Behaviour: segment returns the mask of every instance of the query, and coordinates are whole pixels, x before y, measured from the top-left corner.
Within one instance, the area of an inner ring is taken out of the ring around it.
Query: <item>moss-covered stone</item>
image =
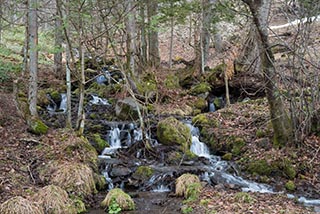
[[[193,193],[197,194],[201,187],[200,180],[197,175],[187,173],[182,175],[176,180],[176,190],[175,192],[177,196],[183,196],[186,198],[190,197]]]
[[[30,132],[35,134],[40,135],[46,134],[48,130],[48,126],[43,123],[40,119],[36,118],[30,118],[29,120],[28,118],[28,123],[30,130]]]
[[[189,127],[184,124],[173,117],[169,117],[159,122],[157,126],[157,137],[160,143],[167,145],[180,145],[182,149],[183,152],[189,151],[189,148],[191,144],[191,135]]]
[[[231,154],[233,153],[227,153],[223,155],[222,158],[224,160],[230,161],[231,160],[233,155]]]
[[[115,203],[120,207],[122,211],[130,210],[134,210],[135,208],[135,204],[131,197],[119,188],[115,188],[115,189],[110,190],[105,199],[101,202],[101,206],[105,208],[110,206],[114,203]]]
[[[288,191],[294,191],[296,187],[295,188],[295,184],[292,180],[288,180],[290,181],[286,182],[285,187]]]
[[[107,184],[106,179],[104,176],[96,173],[94,173],[93,177],[95,182],[96,188],[98,191],[103,190],[105,189]]]
[[[295,167],[291,162],[289,159],[285,158],[277,162],[277,165],[280,171],[282,170],[284,175],[288,178],[290,179],[294,179],[296,177],[297,173]]]
[[[143,109],[143,108],[137,101],[130,97],[128,97],[126,98],[118,101],[115,108],[117,117],[121,120],[135,120],[139,119],[139,115],[138,111],[140,110],[141,112]]]
[[[207,107],[207,102],[204,98],[200,97],[198,97],[196,101],[192,103],[192,107],[194,108],[194,112],[196,110],[200,110],[200,112],[205,110]]]
[[[247,171],[252,174],[264,175],[269,176],[272,172],[273,170],[272,166],[270,166],[266,160],[262,159],[263,160],[258,160],[250,162],[248,165]]]
[[[219,122],[216,118],[210,117],[210,114],[206,113],[202,113],[204,114],[199,114],[194,117],[193,116],[192,123],[193,124],[201,129],[204,128],[210,127],[211,128],[215,128],[219,126]]]
[[[149,178],[153,175],[154,171],[150,166],[139,166],[136,170],[134,174],[133,175],[134,178],[137,179],[141,180],[145,180]]]
[[[179,82],[179,78],[175,75],[171,74],[167,76],[164,82],[165,86],[169,89],[175,89],[180,87]]]
[[[42,208],[38,207],[35,203],[28,200],[20,196],[16,196],[16,197],[11,198],[1,204],[0,205],[0,213],[3,214],[43,214],[45,213]]]
[[[93,142],[94,140],[93,144],[98,153],[101,153],[102,152],[104,148],[109,147],[109,143],[103,139],[101,138],[100,134],[96,133],[94,134],[93,135]]]
[[[191,88],[189,93],[193,95],[197,95],[207,93],[211,91],[211,87],[208,83],[204,82],[200,83],[196,85]]]
[[[241,154],[244,147],[245,147],[246,143],[243,138],[231,136],[232,137],[228,138],[227,146],[229,149],[229,151],[231,151],[233,155],[239,155]]]

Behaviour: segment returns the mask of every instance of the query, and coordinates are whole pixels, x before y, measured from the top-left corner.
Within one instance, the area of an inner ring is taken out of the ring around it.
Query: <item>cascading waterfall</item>
[[[59,96],[61,96],[61,100],[59,108],[59,111],[66,112],[67,110],[67,94],[65,93],[63,93]]]
[[[90,95],[92,96],[92,100],[90,100],[90,103],[96,105],[112,105],[108,102],[109,101],[103,98],[101,98],[95,95]]]

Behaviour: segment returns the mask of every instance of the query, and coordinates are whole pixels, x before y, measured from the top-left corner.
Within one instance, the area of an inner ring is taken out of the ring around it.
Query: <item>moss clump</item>
[[[266,136],[266,134],[263,130],[259,129],[256,131],[256,137],[258,138],[262,138]]]
[[[228,139],[228,147],[231,148],[231,151],[233,155],[239,155],[241,154],[243,149],[246,144],[246,141],[245,143],[244,139],[237,137],[233,137],[232,135],[232,137]]]
[[[194,117],[193,116],[192,123],[192,124],[197,125],[195,126],[201,127],[205,126],[210,125],[210,122],[206,115],[207,114],[200,114],[198,115]]]
[[[116,203],[123,211],[130,210],[134,210],[135,208],[135,204],[131,197],[120,189],[119,188],[115,188],[115,189],[110,190],[106,197],[101,203],[101,205],[103,208],[108,207]]]
[[[3,214],[44,214],[44,211],[32,202],[20,196],[16,196],[4,202],[0,205],[0,213]]]
[[[294,166],[289,159],[286,158],[282,160],[278,163],[278,166],[279,170],[282,170],[284,174],[285,174],[287,178],[292,179],[294,179],[295,178],[297,174]]]
[[[185,198],[186,197],[188,202],[190,202],[198,200],[202,189],[203,188],[200,182],[195,182],[197,183],[193,183],[187,186],[186,194]]]
[[[296,187],[295,186],[294,182],[291,180],[287,182],[286,181],[285,188],[289,191],[294,191]]]
[[[40,119],[36,118],[32,118],[28,120],[28,124],[30,129],[30,132],[37,135],[41,135],[46,134],[48,130],[48,126],[45,125]]]
[[[245,192],[239,192],[237,193],[236,193],[235,197],[235,201],[239,203],[253,203],[255,200],[250,196],[251,195]]]
[[[180,87],[179,82],[179,78],[175,75],[171,74],[167,76],[164,82],[165,86],[169,89],[175,89]]]
[[[176,119],[172,117],[169,117],[159,122],[157,126],[157,137],[160,143],[167,145],[180,145],[182,149],[183,153],[184,152],[188,151],[191,144],[191,136],[190,129],[184,124]]]
[[[102,152],[104,148],[109,147],[109,143],[103,139],[101,138],[100,134],[96,133],[94,134],[93,135],[93,139],[95,147],[95,149],[99,152],[97,153],[101,153]]]
[[[193,108],[200,110],[200,112],[205,110],[207,107],[207,101],[203,98],[199,97],[194,103],[192,103]]]
[[[224,160],[230,161],[232,158],[232,153],[227,153],[223,155],[222,158]]]
[[[97,192],[93,176],[93,172],[92,169],[83,164],[78,163],[74,163],[72,164],[61,164],[58,169],[52,176],[51,182],[56,185],[59,186],[64,189],[69,193],[74,194],[78,196],[83,199],[88,197]]]
[[[97,190],[103,190],[105,189],[107,184],[106,179],[105,177],[96,173],[93,174],[96,187]]]
[[[145,180],[149,178],[153,175],[154,171],[150,166],[139,166],[136,170],[134,174],[133,175],[134,178],[142,180]]]
[[[272,168],[267,162],[266,160],[257,160],[250,163],[249,163],[247,171],[251,173],[251,174],[266,175],[266,176],[270,175],[273,169]]]
[[[194,193],[191,192],[194,190],[198,190],[198,185],[196,184],[200,184],[201,187],[200,180],[197,175],[187,173],[182,175],[176,180],[176,189],[175,194],[178,196],[183,196],[186,198],[187,198]],[[192,186],[190,188],[189,187],[191,185],[192,185],[196,185],[192,187]]]
[[[216,108],[216,109],[220,109],[223,108],[224,104],[224,102],[222,98],[217,97],[215,98],[214,98],[213,102]]]
[[[208,83],[204,82],[199,84],[198,84],[194,86],[191,88],[189,93],[193,95],[197,95],[207,93],[211,91],[211,87]]]
[[[57,214],[61,213],[68,214],[76,214],[77,212],[75,207],[71,199],[69,199],[67,192],[61,188],[52,184],[41,189],[35,197],[35,198],[47,214]]]

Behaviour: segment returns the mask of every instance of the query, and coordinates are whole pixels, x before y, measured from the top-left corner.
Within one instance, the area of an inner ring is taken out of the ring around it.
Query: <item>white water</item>
[[[113,127],[115,128],[111,129],[108,135],[108,142],[110,146],[105,148],[104,149],[101,155],[112,154],[118,149],[121,148],[120,133],[120,129],[117,127]]]
[[[92,100],[90,100],[90,103],[96,105],[110,105],[110,103],[108,102],[109,101],[103,98],[101,98],[95,95],[90,95],[92,96]]]
[[[303,23],[310,22],[319,21],[320,19],[320,15],[316,16],[310,17],[306,17],[301,19],[297,19],[286,24],[275,26],[270,26],[270,29],[274,30],[283,28],[288,27],[292,27],[296,26],[300,24],[305,24]]]
[[[66,93],[63,93],[59,96],[61,96],[61,102],[59,108],[60,111],[66,112],[67,110],[67,97]]]
[[[208,147],[202,142],[200,142],[198,137],[196,136],[192,136],[192,142],[191,146],[190,151],[197,155],[197,156],[202,157],[210,158],[211,155],[210,154]]]
[[[210,102],[212,103],[209,103],[209,112],[215,112],[216,110],[214,103]]]
[[[156,188],[151,191],[156,192],[170,192],[171,191],[166,185],[160,184],[162,185],[158,185],[157,188]]]

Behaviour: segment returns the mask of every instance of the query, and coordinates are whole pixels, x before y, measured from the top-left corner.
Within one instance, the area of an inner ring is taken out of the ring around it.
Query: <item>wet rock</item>
[[[131,170],[127,167],[119,166],[115,166],[117,167],[113,167],[110,173],[110,176],[114,177],[127,176],[131,173]]]
[[[126,98],[118,101],[115,108],[117,117],[122,120],[135,120],[139,119],[139,116],[138,111],[141,110],[142,107],[137,103],[137,101],[132,98],[128,97]]]

